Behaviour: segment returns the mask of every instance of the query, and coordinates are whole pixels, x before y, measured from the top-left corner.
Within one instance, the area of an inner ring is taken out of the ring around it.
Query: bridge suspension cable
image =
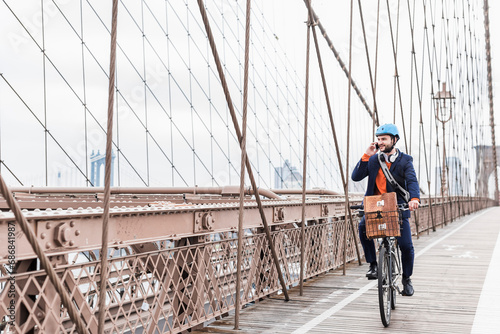
[[[328,34],[334,21],[321,21],[313,10],[314,19],[327,44],[318,46],[334,51],[323,60],[333,116],[337,120],[338,144],[331,140],[331,125],[324,112],[323,82],[319,74],[310,81],[310,124],[315,134],[310,139],[307,162],[303,156],[303,111],[301,106],[305,99],[299,67],[295,65],[281,44],[279,26],[271,27],[268,3],[256,1],[252,7],[254,21],[250,29],[251,52],[249,58],[248,148],[258,185],[267,188],[296,188],[303,183],[299,168],[308,163],[306,170],[309,186],[339,190],[345,186],[345,166],[351,166],[357,157],[353,157],[373,135],[374,125],[391,120],[390,110],[401,115],[393,120],[401,127],[404,147],[420,161],[416,166],[428,193],[436,192],[435,182],[437,162],[444,158],[449,165],[444,174],[466,193],[474,192],[475,174],[489,174],[478,159],[466,162],[466,158],[477,155],[475,147],[489,141],[484,128],[486,114],[477,111],[485,104],[487,72],[483,41],[478,34],[480,0],[456,1],[416,0],[363,3],[358,0],[354,28],[354,56],[351,75],[343,59],[342,37],[347,42],[347,32],[336,29],[334,42]],[[235,134],[227,130],[230,125],[230,113],[213,87],[221,82],[211,62],[208,45],[201,22],[187,1],[158,3],[146,0],[136,4],[119,2],[128,37],[117,40],[116,131],[113,142],[117,164],[114,168],[118,185],[173,186],[219,186],[232,183],[241,173],[236,166],[240,158],[234,151],[239,146]],[[32,149],[43,154],[29,152],[42,177],[35,181],[27,170],[12,157],[14,150],[6,140],[2,140],[2,160],[9,165],[8,182],[39,185],[64,185],[66,173],[75,179],[74,185],[92,185],[88,152],[101,147],[106,132],[96,88],[101,81],[108,80],[107,61],[100,52],[97,32],[104,37],[110,34],[109,26],[103,18],[109,10],[100,4],[83,1],[77,7],[57,2],[40,4],[43,23],[36,25],[26,19],[22,6],[11,1],[3,0],[5,21],[24,35],[20,47],[27,48],[24,54],[32,60],[30,70],[38,75],[30,92],[8,68],[2,74],[6,97],[8,105],[23,104],[33,119],[26,121],[26,129],[42,125],[33,131],[39,139]],[[207,13],[213,23],[215,38],[220,41],[223,66],[230,90],[241,100],[243,65],[243,4],[219,2],[207,4]],[[452,104],[454,117],[446,126],[449,136],[443,141],[429,110],[434,110],[431,99],[444,81],[458,99]],[[347,145],[347,115],[348,86],[353,88],[359,98],[353,101],[352,112],[360,135],[351,136]],[[62,31],[67,41],[66,50],[81,66],[76,70],[57,52],[57,34]],[[11,118],[4,118],[0,138],[10,136]],[[12,62],[14,70],[24,64],[20,57]],[[351,184],[349,190],[362,191],[363,185]],[[340,73],[346,76],[347,87],[341,87]],[[66,133],[57,126],[67,119]],[[388,76],[396,91],[389,93]],[[69,110],[61,118],[57,109]],[[447,149],[446,157],[441,152],[444,144]],[[335,15],[322,10],[322,15]],[[234,109],[241,116],[241,107]],[[464,175],[454,172],[461,168]]]

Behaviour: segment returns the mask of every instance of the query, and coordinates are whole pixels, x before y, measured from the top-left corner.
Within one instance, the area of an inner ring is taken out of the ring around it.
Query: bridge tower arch
[[[495,164],[493,154],[493,146],[483,145],[479,145],[474,147],[476,151],[476,195],[481,196],[488,197],[489,193],[488,182],[492,173],[494,173],[496,167]],[[499,151],[500,150],[500,146],[496,146],[496,150]]]
[[[91,175],[90,180],[93,186],[97,187],[101,186],[101,167],[105,165],[106,154],[101,154],[99,149],[96,154],[93,150],[90,156],[91,168]],[[111,169],[111,186],[115,185],[113,181],[114,179],[114,163],[115,155],[112,150]],[[102,178],[104,178],[103,174]]]

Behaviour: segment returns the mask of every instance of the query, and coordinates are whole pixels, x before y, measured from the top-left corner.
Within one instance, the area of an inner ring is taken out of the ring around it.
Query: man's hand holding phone
[[[366,151],[366,154],[369,156],[373,156],[378,150],[379,149],[378,144],[377,142],[372,142],[369,146]]]

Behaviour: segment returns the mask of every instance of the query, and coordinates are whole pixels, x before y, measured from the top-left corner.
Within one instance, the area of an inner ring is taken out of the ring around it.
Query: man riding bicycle
[[[386,124],[377,128],[376,132],[377,142],[372,142],[352,172],[352,181],[361,181],[368,175],[368,183],[365,196],[379,195],[389,192],[396,192],[398,204],[407,203],[402,193],[393,187],[384,174],[380,164],[385,163],[396,182],[410,194],[408,204],[410,210],[416,210],[420,203],[420,195],[419,186],[413,165],[413,158],[409,155],[400,152],[395,146],[400,137],[397,127],[393,124]],[[404,211],[402,219],[402,226],[401,235],[398,239],[398,244],[401,250],[402,256],[403,276],[402,280],[403,288],[402,295],[412,296],[414,292],[410,277],[413,271],[414,257],[414,252],[409,221],[410,211]],[[365,216],[359,222],[359,234],[366,260],[371,265],[366,275],[367,279],[377,279],[377,269],[376,252],[374,242],[366,237]],[[379,149],[380,159],[376,156]]]

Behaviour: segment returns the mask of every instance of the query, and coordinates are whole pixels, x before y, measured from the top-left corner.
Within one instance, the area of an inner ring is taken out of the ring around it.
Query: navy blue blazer
[[[410,193],[410,198],[418,198],[420,201],[420,191],[418,182],[413,165],[413,158],[409,155],[399,152],[398,156],[391,166],[390,171],[397,182]],[[364,161],[360,160],[352,172],[352,181],[361,181],[368,175],[368,184],[365,196],[369,196],[374,195],[376,180],[380,167],[378,160],[377,153],[369,158],[369,161]],[[395,191],[388,181],[386,182],[387,192],[393,192]],[[405,203],[404,199],[401,195],[397,194],[397,199],[399,204]],[[405,217],[410,217],[410,211],[405,211],[403,215]]]

